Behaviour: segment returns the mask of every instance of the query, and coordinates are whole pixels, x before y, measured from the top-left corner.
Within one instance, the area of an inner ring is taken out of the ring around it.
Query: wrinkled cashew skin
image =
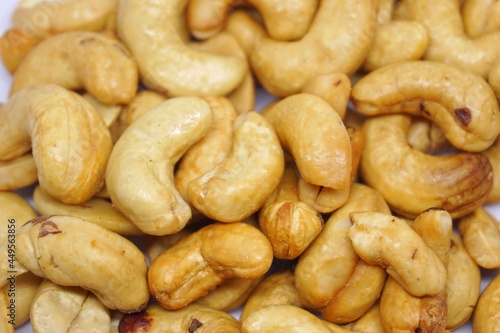
[[[148,87],[171,97],[182,96],[223,96],[235,89],[241,82],[248,69],[245,59],[233,56],[221,56],[203,52],[198,52],[186,45],[181,36],[178,23],[172,24],[180,20],[188,0],[164,0],[160,2],[156,0],[128,0],[120,2],[118,13],[118,33],[122,40],[129,48],[137,61],[143,81]]]
[[[37,167],[39,183],[51,196],[65,203],[78,204],[87,200],[97,192],[103,184],[106,166],[112,147],[111,136],[101,117],[95,109],[79,95],[55,85],[36,85],[17,92],[0,110],[0,125],[1,131],[0,160],[8,160],[22,155],[31,150]]]
[[[125,238],[115,233],[76,217],[64,216],[43,216],[31,220],[18,230],[17,237],[17,257],[21,264],[37,276],[44,277],[61,286],[78,286],[93,292],[108,309],[117,309],[123,312],[134,312],[143,309],[149,300],[149,295],[147,283],[147,264],[143,254],[134,244]]]
[[[368,74],[354,85],[352,91],[352,97],[356,110],[361,113],[369,116],[387,113],[396,113],[403,112],[424,117],[434,122],[442,129],[445,136],[456,148],[467,151],[476,152],[482,151],[489,147],[500,133],[500,113],[498,103],[492,89],[484,79],[477,75],[450,65],[426,61],[407,61],[386,66]]]
[[[43,41],[27,54],[14,74],[10,94],[11,95],[23,88],[38,84],[50,83],[59,85],[71,90],[85,89],[101,103],[110,105],[130,103],[136,93],[138,82],[138,72],[137,65],[127,49],[118,41],[98,33],[83,31],[65,33],[48,38]]]
[[[317,75],[336,72],[350,75],[360,67],[367,53],[372,41],[373,35],[372,27],[375,23],[374,6],[371,1],[363,0],[354,3],[338,0],[321,1],[319,7],[308,31],[300,40],[289,42],[276,41],[269,38],[263,38],[259,40],[250,56],[251,67],[259,81],[270,94],[284,97],[300,92],[305,82]]]
[[[163,307],[170,310],[179,309],[187,305],[206,294],[227,279],[235,277],[251,279],[260,277],[266,273],[270,267],[273,259],[272,246],[265,236],[256,228],[241,222],[229,223],[231,224],[219,223],[210,225],[182,239],[166,250],[153,261],[148,272],[148,282],[151,293]]]
[[[473,317],[473,329],[475,333],[482,333],[497,332],[500,325],[500,275],[496,275],[486,287],[479,298]]]
[[[351,183],[352,153],[351,145],[348,133],[340,117],[330,105],[320,97],[306,93],[300,93],[285,98],[262,111],[262,115],[273,125],[284,149],[288,150],[293,156],[301,177],[307,183],[341,190],[348,189]]]
[[[250,111],[240,115],[235,119],[233,137],[233,148],[230,154],[223,161],[208,172],[189,183],[188,192],[190,200],[196,209],[206,216],[221,222],[234,222],[243,220],[258,210],[278,185],[284,171],[284,153],[277,135],[270,123],[260,114],[254,111]]]
[[[116,208],[126,215],[137,227],[145,233],[156,235],[174,234],[183,228],[191,217],[191,210],[189,206],[181,197],[174,185],[174,165],[188,149],[192,145],[204,136],[211,129],[213,116],[212,111],[205,101],[197,97],[180,97],[169,99],[150,110],[129,126],[116,143],[109,160],[106,175],[106,185],[112,201]]]

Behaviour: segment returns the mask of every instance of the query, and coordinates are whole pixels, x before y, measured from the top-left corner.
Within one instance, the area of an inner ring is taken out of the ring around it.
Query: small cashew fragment
[[[475,333],[483,333],[498,332],[498,328],[500,327],[500,274],[497,274],[488,284],[481,294],[477,303],[473,318],[473,329]]]
[[[466,0],[461,8],[461,14],[465,31],[472,39],[495,31],[500,29],[500,2],[493,0]]]
[[[102,103],[89,93],[84,93],[83,98],[88,102],[98,111],[107,127],[110,128],[114,122],[118,119],[122,109],[122,106],[118,105],[107,105]]]
[[[90,222],[101,226],[109,230],[122,235],[141,235],[142,233],[137,227],[112,205],[109,201],[100,198],[94,197],[87,201],[77,205],[73,205],[65,204],[53,198],[37,185],[33,193],[33,203],[41,215],[65,215],[78,217]]]
[[[135,96],[138,84],[138,72],[137,65],[127,49],[118,41],[104,36],[99,33],[84,31],[62,33],[45,39],[29,52],[17,69],[13,77],[10,95],[24,88],[38,84],[50,83],[59,85],[71,90],[85,89],[93,96],[103,104],[128,104]]]
[[[147,112],[128,127],[116,143],[109,160],[106,175],[106,185],[113,204],[141,230],[145,233],[155,235],[174,234],[184,227],[191,217],[191,210],[188,204],[183,200],[174,186],[174,166],[188,148],[204,136],[212,126],[212,111],[207,103],[199,97],[179,97],[167,100]]]
[[[475,152],[482,151],[492,144],[500,132],[500,115],[498,103],[491,88],[483,78],[471,72],[446,64],[427,61],[407,61],[386,66],[368,74],[354,85],[352,91],[352,97],[354,105],[357,111],[368,116],[389,113],[398,113],[403,112],[424,117],[432,121],[441,128],[448,140],[458,149]]]
[[[43,279],[29,272],[27,272],[20,275],[16,276],[14,280],[5,285],[0,292],[1,293],[3,292],[8,299],[10,308],[6,307],[8,312],[7,316],[9,320],[14,319],[15,325],[13,325],[17,328],[21,326],[30,320],[30,310],[38,289],[43,280]],[[14,308],[14,312],[11,316],[11,309]]]
[[[298,191],[298,183],[294,166],[287,165],[280,182],[274,191],[260,209],[259,214],[259,223],[260,229],[267,237],[270,241],[273,247],[274,257],[281,259],[294,259],[301,255],[304,251],[322,230],[324,222],[322,216],[315,210],[308,205],[299,200]]]
[[[489,195],[493,181],[492,167],[489,161],[484,155],[477,153],[460,153],[452,155],[438,156],[429,155],[411,148],[407,142],[407,132],[411,122],[411,116],[402,114],[393,114],[370,117],[365,122],[363,130],[366,140],[360,164],[360,170],[361,176],[365,183],[379,191],[390,206],[392,210],[406,217],[413,218],[425,210],[433,207],[444,208],[455,218],[468,214],[483,204]]]
[[[195,304],[192,304],[175,311],[168,311],[157,305],[151,305],[145,310],[141,312],[133,314],[126,314],[120,321],[118,329],[119,333],[176,333],[180,332],[193,333],[209,333],[213,332],[236,333],[240,333],[238,320],[233,317],[229,314],[222,311]]]
[[[407,137],[408,144],[414,149],[429,154],[434,154],[446,151],[451,151],[452,148],[442,131],[436,124],[422,117],[414,117],[408,130]]]
[[[257,212],[279,183],[284,171],[284,153],[277,135],[271,124],[260,114],[254,111],[250,111],[238,116],[234,121],[233,148],[231,152],[223,161],[208,172],[192,181],[188,188],[188,195],[194,207],[204,215],[220,222],[231,222],[240,221]]]
[[[3,191],[14,190],[29,186],[37,182],[38,176],[36,164],[32,154],[28,153],[22,156],[6,161],[0,161],[0,190]]]
[[[392,277],[409,293],[414,296],[436,295],[446,287],[446,269],[440,259],[424,241],[404,220],[388,214],[370,211],[371,212],[354,212],[349,214],[353,226],[348,230],[348,235],[357,254],[368,263],[380,265],[385,268],[388,274]]]
[[[121,236],[104,228],[76,217],[64,216],[43,216],[31,220],[18,230],[16,237],[17,258],[19,262],[37,276],[44,277],[61,286],[79,286],[92,292],[110,309],[117,309],[124,312],[134,312],[143,309],[149,300],[149,295],[147,283],[147,264],[143,254],[132,242]]]
[[[470,214],[466,215],[458,220],[458,229],[462,235],[464,247],[475,262],[481,267],[489,269],[500,268],[500,228],[498,228],[499,221],[493,216],[483,207],[479,207]]]
[[[148,282],[151,293],[163,307],[170,310],[179,309],[203,296],[227,279],[236,277],[250,279],[258,278],[264,275],[270,267],[273,259],[271,244],[263,234],[256,228],[248,224],[240,222],[230,223],[231,224],[219,223],[209,225],[180,240],[153,260],[148,272]]]
[[[35,36],[22,30],[15,28],[10,28],[4,33],[0,39],[0,55],[5,68],[12,74],[15,72],[24,58],[37,44],[43,40],[43,38]]]
[[[30,318],[31,325],[34,331],[38,333],[61,332],[75,333],[94,332],[104,332],[109,331],[111,325],[110,312],[97,298],[97,297],[88,291],[78,287],[66,287],[58,285],[48,280],[44,280],[38,289],[31,309]]]
[[[147,87],[172,97],[181,96],[220,96],[225,95],[233,90],[240,84],[248,70],[248,66],[246,60],[236,56],[223,56],[197,51],[189,47],[182,38],[179,29],[182,13],[188,2],[187,0],[164,0],[160,2],[156,0],[126,0],[120,2],[118,14],[118,33],[122,40],[130,49],[138,63],[142,79]]]
[[[336,0],[325,1],[321,2],[308,31],[300,40],[288,42],[277,41],[266,37],[261,38],[256,44],[250,57],[251,66],[257,78],[267,91],[276,96],[288,96],[300,92],[303,86],[308,80],[317,75],[336,72],[349,75],[355,72],[361,65],[367,53],[373,38],[371,28],[374,22],[374,6],[372,1],[358,1],[354,3]]]
[[[39,184],[52,196],[66,203],[78,204],[87,200],[97,192],[103,184],[106,165],[112,147],[111,136],[102,119],[96,110],[79,95],[56,85],[47,84],[29,87],[19,91],[4,105],[0,109],[0,160],[9,160],[21,156],[31,150],[37,167]]]
[[[22,0],[14,11],[12,19],[14,27],[24,32],[37,36],[44,37],[69,31],[82,30],[99,31],[104,28],[110,14],[115,10],[118,5],[118,0],[79,0],[57,1],[49,1],[45,0],[39,1]]]

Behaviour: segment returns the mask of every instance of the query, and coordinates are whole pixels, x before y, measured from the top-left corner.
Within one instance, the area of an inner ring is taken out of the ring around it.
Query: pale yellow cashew
[[[27,200],[27,199],[19,194],[14,192],[0,191],[0,230],[5,231],[0,234],[0,245],[11,240],[12,244],[14,244],[15,232],[26,222],[38,216],[37,212],[33,208]]]
[[[235,89],[242,81],[248,70],[247,60],[234,56],[223,56],[196,51],[188,46],[181,36],[178,21],[182,19],[182,13],[187,4],[187,0],[161,0],[126,0],[120,2],[118,14],[118,33],[123,42],[129,47],[138,64],[143,82],[150,88],[171,97],[182,96],[218,96],[225,95]]]
[[[23,88],[38,84],[50,83],[59,85],[71,90],[85,89],[103,104],[128,104],[136,94],[138,83],[138,72],[137,65],[127,49],[118,41],[94,32],[79,31],[65,33],[50,37],[41,42],[26,55],[14,74],[10,91],[11,95]]]
[[[461,8],[461,12],[464,28],[466,32],[470,37],[475,38],[485,34],[493,32],[500,29],[500,2],[493,0],[466,0]]]
[[[249,56],[253,50],[256,44],[262,37],[267,36],[267,33],[264,28],[248,11],[241,10],[237,10],[229,14],[228,20],[225,29],[227,32],[234,36],[244,50],[246,55]]]
[[[174,165],[188,149],[192,145],[204,136],[212,126],[212,111],[205,101],[196,97],[179,97],[167,100],[147,112],[128,127],[117,142],[111,154],[106,173],[106,185],[111,199],[115,207],[131,220],[137,227],[145,233],[156,235],[174,234],[184,227],[191,217],[191,210],[188,204],[183,200],[174,186]]]
[[[473,329],[475,333],[480,333],[497,332],[500,325],[500,302],[498,301],[500,297],[500,274],[497,274],[489,283],[483,291],[478,301],[473,318]]]
[[[239,115],[234,122],[234,131],[233,148],[229,155],[219,164],[203,175],[190,182],[188,189],[189,198],[194,207],[204,215],[220,222],[234,222],[242,220],[257,212],[278,185],[284,171],[284,154],[277,135],[271,124],[260,114],[254,111],[250,111]]]
[[[1,308],[0,329],[5,333],[14,333],[15,317],[15,305],[10,305],[10,301],[4,293],[0,291],[0,304]],[[11,309],[12,307],[12,315],[11,313]]]
[[[115,10],[118,5],[119,0],[68,0],[64,1],[22,0],[14,11],[12,20],[14,27],[26,33],[36,36],[40,36],[44,37],[69,31],[81,30],[98,31],[104,28],[110,14]]]
[[[484,150],[492,144],[500,132],[500,113],[497,100],[491,88],[483,78],[471,72],[446,64],[427,61],[407,61],[386,66],[368,74],[354,85],[352,91],[352,97],[356,110],[365,115],[375,115],[387,113],[398,113],[403,112],[424,117],[432,121],[441,128],[448,140],[458,149],[475,152]]]
[[[275,96],[288,96],[300,92],[305,82],[317,75],[335,72],[349,75],[355,72],[362,64],[373,39],[373,26],[375,22],[373,1],[362,0],[354,3],[338,0],[322,0],[308,31],[300,40],[288,42],[275,41],[269,38],[263,38],[258,41],[250,57],[251,66],[258,79],[265,89]]]
[[[360,164],[360,174],[364,182],[380,192],[393,211],[410,218],[414,218],[424,210],[434,207],[444,208],[455,218],[469,213],[484,203],[490,192],[493,180],[492,167],[487,157],[478,153],[460,153],[452,155],[438,156],[429,155],[411,148],[406,141],[407,130],[411,122],[411,116],[400,114],[370,117],[366,120],[363,130],[366,140]]]
[[[135,312],[145,308],[149,299],[149,293],[147,283],[147,264],[143,254],[131,241],[102,227],[76,217],[64,216],[41,216],[31,220],[18,230],[16,237],[17,259],[28,269],[37,276],[44,277],[61,286],[79,286],[94,293],[104,305],[110,309],[117,309],[124,312]]]
[[[15,328],[18,328],[30,320],[30,310],[38,289],[43,280],[43,279],[29,272],[27,272],[15,277],[15,284],[8,283],[0,290],[0,294],[4,293],[9,303],[10,308],[6,308],[7,312],[7,319],[10,320],[15,318]],[[15,304],[15,314],[13,317],[11,314],[12,303]]]
[[[79,95],[55,85],[36,85],[17,92],[4,106],[0,107],[0,127],[1,131],[0,160],[5,161],[21,156],[31,150],[37,167],[39,184],[53,197],[66,203],[76,204],[86,201],[91,197],[102,187],[107,161],[112,147],[111,136],[101,117],[95,109]]]

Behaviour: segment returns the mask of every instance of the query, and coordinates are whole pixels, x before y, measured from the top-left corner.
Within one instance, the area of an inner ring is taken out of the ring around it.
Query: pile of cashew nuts
[[[427,333],[451,332],[467,324],[477,333],[497,333],[500,326],[500,223],[488,209],[500,201],[500,1],[489,0],[84,0],[21,1],[12,15],[12,26],[0,39],[0,58],[12,77],[8,100],[0,108],[0,332],[10,333],[29,321],[34,332],[190,332]],[[274,99],[256,111],[256,95],[263,91]],[[31,188],[32,203],[19,194]]]

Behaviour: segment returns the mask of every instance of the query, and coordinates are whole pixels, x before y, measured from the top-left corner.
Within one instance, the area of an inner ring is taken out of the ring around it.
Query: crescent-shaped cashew
[[[182,96],[222,96],[230,92],[240,84],[248,70],[247,60],[234,56],[223,56],[197,51],[189,47],[181,37],[178,23],[173,24],[181,19],[182,13],[186,6],[188,0],[126,0],[120,2],[118,14],[118,33],[122,40],[130,49],[137,61],[143,81],[149,88],[163,93],[171,97]]]
[[[188,148],[204,136],[212,126],[212,111],[207,103],[203,99],[196,97],[179,97],[167,100],[147,112],[130,125],[116,143],[111,154],[106,172],[106,185],[111,199],[116,208],[126,215],[137,227],[145,233],[155,235],[162,235],[176,233],[184,227],[191,217],[191,210],[189,206],[181,197],[174,185],[174,166]]]
[[[94,293],[109,309],[117,309],[123,312],[135,312],[144,308],[149,300],[149,295],[147,283],[147,265],[144,255],[133,243],[124,237],[99,226],[76,217],[66,216],[43,216],[31,220],[20,228],[16,236],[16,255],[21,264],[38,276],[46,278],[62,286],[79,286]]]
[[[284,154],[277,135],[270,123],[260,114],[254,111],[249,111],[238,116],[234,122],[234,130],[233,149],[226,159],[208,172],[189,183],[188,192],[190,200],[196,209],[206,216],[221,222],[231,222],[240,221],[257,212],[269,196],[278,185],[284,171]]]
[[[398,113],[403,112],[425,117],[438,125],[442,130],[447,139],[458,149],[477,152],[488,148],[500,133],[500,113],[498,103],[492,89],[484,79],[477,75],[465,70],[446,64],[427,61],[410,61],[389,65],[372,72],[364,77],[353,86],[352,93],[352,100],[357,111],[366,115],[376,115],[386,113]]]
[[[120,42],[95,32],[80,31],[64,33],[46,39],[40,43],[27,54],[15,72],[10,91],[11,95],[23,88],[38,84],[50,83],[59,85],[71,90],[85,89],[103,104],[128,104],[135,96],[138,85],[138,72],[137,65],[127,49]]]
[[[14,11],[12,20],[14,27],[32,35],[44,37],[65,32],[79,30],[100,31],[104,28],[109,16],[116,9],[119,0],[79,0],[57,1],[49,1],[45,0],[39,1],[22,0]]]
[[[486,156],[478,153],[459,153],[454,155],[434,156],[412,149],[406,141],[406,134],[411,122],[411,116],[394,114],[368,118],[363,129],[365,136],[365,144],[360,163],[360,174],[365,183],[379,191],[392,209],[403,216],[414,218],[427,209],[434,207],[446,209],[454,218],[462,216],[472,211],[484,203],[490,192],[493,180],[492,166]]]
[[[56,85],[37,85],[18,91],[4,106],[0,107],[0,160],[9,160],[23,155],[31,150],[37,167],[39,183],[50,195],[65,203],[78,204],[87,200],[97,192],[103,184],[107,161],[111,151],[112,145],[110,133],[97,111],[79,95]]]
[[[288,96],[300,92],[306,81],[317,75],[335,72],[347,74],[352,74],[360,67],[367,53],[373,38],[373,27],[375,23],[374,6],[372,1],[364,0],[353,2],[339,0],[321,1],[308,32],[300,40],[288,42],[277,41],[265,37],[259,40],[250,56],[250,62],[256,76],[265,89],[275,96]]]

